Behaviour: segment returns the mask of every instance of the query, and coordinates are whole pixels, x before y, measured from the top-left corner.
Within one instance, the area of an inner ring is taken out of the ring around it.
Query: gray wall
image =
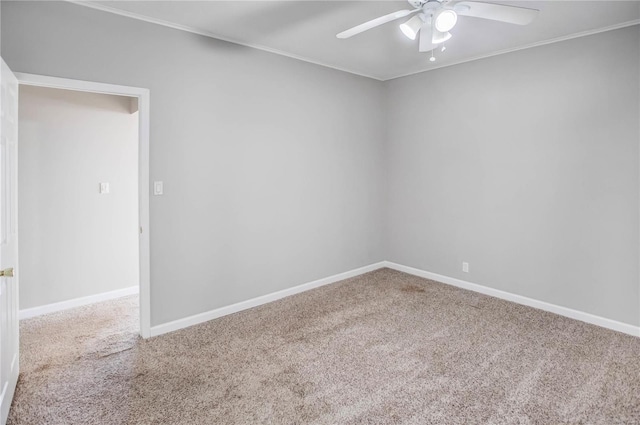
[[[138,129],[138,113],[131,113],[131,98],[37,87],[21,86],[19,103],[19,212],[20,308],[24,309],[125,288],[138,285],[138,177],[137,173]],[[99,194],[99,182],[109,182],[110,194]]]
[[[382,88],[379,82],[264,52],[67,3],[49,2],[2,2],[2,56],[14,71],[150,88],[151,116],[150,168],[151,180],[164,180],[164,196],[151,197],[151,303],[152,325],[157,325],[383,260],[380,229],[382,193],[378,183],[382,163]]]
[[[387,258],[392,261],[636,325],[640,324],[639,287],[639,180],[640,26],[628,28],[471,62],[385,83],[387,97],[388,147]],[[470,263],[470,273],[462,273],[462,261]]]
[[[13,70],[151,88],[151,180],[165,180],[165,195],[151,200],[152,322],[158,324],[385,259],[638,325],[639,222],[638,147],[638,26],[500,56],[382,83],[235,45],[95,11],[70,4],[2,3],[2,54]],[[471,273],[461,273],[461,261],[469,261]]]

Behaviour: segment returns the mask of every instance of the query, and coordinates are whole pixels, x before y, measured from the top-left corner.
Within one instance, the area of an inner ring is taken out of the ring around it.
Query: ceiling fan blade
[[[420,30],[419,52],[427,52],[433,50],[436,46],[432,43],[433,35],[433,30],[432,26],[430,22],[426,22]]]
[[[527,8],[488,3],[469,1],[462,1],[454,5],[454,11],[459,15],[494,20],[520,25],[526,25],[532,22],[538,14],[539,10]]]
[[[400,18],[405,17],[413,13],[422,10],[420,9],[413,10],[402,10],[379,17],[354,27],[337,34],[336,38],[344,39],[349,38],[360,33]]]
[[[450,32],[441,32],[434,28],[433,32],[432,39],[431,41],[433,45],[437,45],[443,43],[451,38],[452,36]]]

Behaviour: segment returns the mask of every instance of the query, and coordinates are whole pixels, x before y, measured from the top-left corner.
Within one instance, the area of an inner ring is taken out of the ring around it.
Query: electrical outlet
[[[469,263],[465,262],[463,262],[462,265],[462,271],[466,273],[469,273]]]

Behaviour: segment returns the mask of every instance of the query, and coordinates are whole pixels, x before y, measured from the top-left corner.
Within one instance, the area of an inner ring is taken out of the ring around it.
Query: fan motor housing
[[[438,4],[442,3],[443,0],[408,0],[408,3],[412,5],[415,8],[422,8],[425,4],[430,3],[434,3]]]

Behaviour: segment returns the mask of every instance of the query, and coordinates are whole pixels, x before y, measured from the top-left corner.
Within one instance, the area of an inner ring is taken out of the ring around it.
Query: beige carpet
[[[374,272],[184,330],[144,341],[137,337],[137,300],[133,297],[24,321],[21,325],[21,375],[8,424],[420,424],[640,424],[640,339],[387,269]]]

